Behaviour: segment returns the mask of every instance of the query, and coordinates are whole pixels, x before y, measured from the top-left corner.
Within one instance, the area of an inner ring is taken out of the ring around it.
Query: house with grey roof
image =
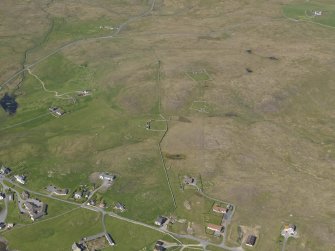
[[[47,205],[44,203],[36,199],[27,199],[23,204],[26,210],[32,221],[36,221],[35,220],[40,218],[46,214],[47,212]]]
[[[163,216],[160,216],[156,219],[155,224],[155,225],[159,226],[163,226],[164,224],[168,219],[167,218]]]
[[[250,235],[247,237],[246,244],[247,246],[252,247],[255,245],[257,238],[255,235]]]

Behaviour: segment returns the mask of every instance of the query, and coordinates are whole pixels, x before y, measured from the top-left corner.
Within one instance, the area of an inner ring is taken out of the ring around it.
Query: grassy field
[[[180,189],[181,177],[188,175],[199,178],[199,184],[208,194],[236,205],[236,212],[232,223],[229,243],[236,245],[238,225],[259,229],[260,235],[256,250],[281,250],[279,235],[283,223],[294,223],[298,226],[299,238],[288,242],[286,250],[329,250],[333,247],[335,205],[333,200],[335,147],[334,140],[334,90],[333,51],[335,6],[331,1],[288,1],[284,4],[273,1],[201,1],[157,1],[151,13],[144,17],[138,17],[150,7],[151,1],[84,1],[66,2],[62,0],[30,3],[20,0],[16,7],[8,0],[4,0],[0,45],[0,81],[4,81],[23,66],[44,59],[26,71],[22,84],[18,85],[22,76],[1,87],[1,96],[7,92],[14,95],[19,105],[15,116],[0,112],[0,158],[2,163],[11,167],[14,173],[27,175],[26,187],[42,192],[49,183],[73,191],[81,185],[93,185],[89,175],[95,172],[108,172],[116,175],[115,183],[106,191],[98,194],[107,202],[108,210],[117,202],[125,203],[127,210],[121,215],[151,224],[158,215],[171,215],[186,221],[170,227],[175,231],[185,233],[189,223],[196,235],[217,241],[205,232],[206,223],[220,223],[220,217],[210,212],[214,201],[203,197],[193,189]],[[102,231],[101,220],[98,214],[79,209],[58,218],[51,218],[73,208],[47,199],[50,213],[43,221],[14,229],[3,234],[12,247],[23,251],[36,250],[37,245],[50,250],[68,250],[72,243],[82,237]],[[116,250],[149,250],[157,239],[166,238],[159,233],[106,217],[108,229],[117,242]],[[19,223],[28,223],[19,214],[14,204],[10,204],[9,220]],[[162,138],[161,145],[168,176],[176,203],[175,209],[165,174],[158,145]],[[47,109],[52,106],[61,107],[66,113],[57,119]],[[91,90],[92,96],[80,97],[75,92],[80,90]],[[148,120],[152,120],[152,130],[145,130]],[[13,20],[19,13],[26,22]],[[314,11],[323,11],[321,16],[312,17]],[[116,27],[128,20],[119,33]],[[109,39],[97,37],[112,35]],[[309,22],[296,22],[291,19],[295,19]],[[160,115],[167,119],[167,126]]]
[[[157,240],[164,239],[171,241],[169,238],[158,232],[141,226],[134,225],[109,217],[106,220],[106,224],[107,230],[112,236],[116,243],[116,246],[105,249],[108,250],[127,250],[131,251],[140,250],[151,250]]]
[[[310,1],[306,2],[300,1],[300,2],[289,4],[284,6],[283,9],[284,14],[288,17],[291,18],[304,21],[313,22],[319,24],[326,25],[331,27],[335,27],[335,4],[330,1]],[[320,11],[322,12],[320,16],[315,16],[315,11]]]
[[[93,212],[82,209],[78,209],[78,211],[74,211],[57,218],[46,221],[39,222],[28,226],[20,227],[4,233],[5,238],[9,240],[10,248],[29,251],[38,248],[43,249],[54,248],[52,249],[61,251],[70,249],[74,241],[78,241],[82,238],[102,232],[101,221],[100,215]],[[17,241],[19,238],[21,241]]]

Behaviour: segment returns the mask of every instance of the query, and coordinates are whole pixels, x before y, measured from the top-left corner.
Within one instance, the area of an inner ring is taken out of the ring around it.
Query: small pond
[[[15,101],[15,97],[10,95],[7,93],[1,98],[0,103],[3,109],[10,115],[15,113],[17,109],[18,105],[19,104]],[[0,250],[1,251],[1,248]]]

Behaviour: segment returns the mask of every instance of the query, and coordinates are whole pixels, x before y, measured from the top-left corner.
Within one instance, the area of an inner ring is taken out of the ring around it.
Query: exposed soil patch
[[[179,116],[178,121],[187,123],[191,123],[191,119],[190,121],[188,118],[181,116]]]
[[[278,61],[280,59],[274,56],[269,56],[271,57],[267,57],[271,60]]]

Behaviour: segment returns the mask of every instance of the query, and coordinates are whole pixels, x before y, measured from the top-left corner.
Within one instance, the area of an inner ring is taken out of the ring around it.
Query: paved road
[[[8,198],[9,197],[5,196],[4,201],[5,207],[1,210],[0,215],[0,222],[5,222],[7,217],[8,211]]]
[[[293,238],[297,238],[298,236],[297,232],[296,232],[292,235],[291,235],[287,232],[284,231],[284,229],[281,233],[281,234],[284,238],[283,246],[282,247],[281,251],[284,251],[286,247],[287,242],[290,237]]]
[[[21,197],[19,192],[13,188],[8,187],[8,186],[3,183],[3,179],[1,178],[0,177],[0,182],[4,189],[6,190],[10,189],[16,194],[18,205],[18,209],[19,207],[20,212],[25,213],[27,212],[23,207],[22,205],[24,201]],[[8,197],[6,193],[7,204],[8,202]]]
[[[284,238],[283,247],[282,245],[282,250],[280,251],[284,251],[285,249],[288,238],[288,237],[285,236]]]

